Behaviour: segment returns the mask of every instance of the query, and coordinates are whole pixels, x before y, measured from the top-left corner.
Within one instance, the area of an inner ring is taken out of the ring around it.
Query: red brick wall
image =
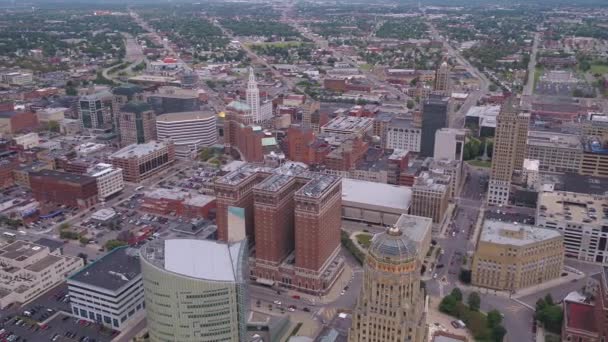
[[[35,113],[27,111],[28,112],[20,112],[12,117],[11,118],[11,133],[17,133],[27,131],[32,131],[37,129],[39,124],[38,119]]]

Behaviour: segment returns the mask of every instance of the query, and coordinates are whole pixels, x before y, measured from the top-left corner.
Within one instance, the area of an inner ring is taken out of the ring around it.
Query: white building
[[[269,121],[273,118],[272,107],[272,102],[268,101],[262,102],[260,98],[260,93],[257,82],[255,78],[254,70],[250,66],[249,71],[249,80],[247,85],[246,94],[246,103],[249,107],[254,123],[260,123]]]
[[[0,248],[0,283],[0,309],[14,302],[25,303],[33,300],[46,291],[61,282],[70,274],[83,266],[83,261],[80,257],[62,256],[59,248],[52,250],[48,247],[25,241],[18,240]]]
[[[412,191],[410,187],[392,185],[344,178],[342,180],[342,218],[348,220],[361,221],[374,224],[391,225],[396,223],[401,216],[408,213],[412,196]]]
[[[65,119],[65,113],[69,108],[58,107],[60,108],[46,108],[36,111],[36,114],[40,123],[47,123],[51,121],[54,121],[58,123]]]
[[[14,137],[13,140],[14,140],[16,145],[22,146],[23,149],[26,150],[39,146],[40,141],[38,133],[30,133],[26,134]]]
[[[74,316],[88,321],[97,322],[109,328],[120,330],[128,326],[132,317],[143,315],[144,303],[144,290],[142,280],[141,268],[137,250],[126,247],[120,247],[113,250],[69,278],[67,282],[71,308]]]
[[[529,189],[537,189],[540,185],[540,180],[539,167],[540,163],[539,160],[529,159],[524,159],[522,171],[522,177],[526,183]]]
[[[123,190],[124,188],[123,173],[121,168],[114,168],[111,164],[99,163],[88,170],[88,175],[93,177],[96,179],[98,191],[98,197],[100,201],[103,201],[110,196]]]
[[[214,145],[217,141],[217,136],[216,117],[214,113],[203,111],[196,111],[192,112],[170,113],[157,117],[156,124],[158,140],[164,140],[169,139],[174,142],[176,158],[191,158],[202,148]]]
[[[462,161],[464,146],[466,142],[466,130],[462,129],[447,128],[443,128],[435,132],[435,144],[433,157],[436,159],[442,159]]]
[[[566,257],[576,258],[583,261],[592,262],[608,265],[608,220],[604,211],[608,206],[608,197],[604,196],[560,191],[540,192],[538,199],[536,217],[536,224],[541,227],[555,229],[561,232],[564,237],[564,242]]]
[[[393,118],[387,127],[386,144],[386,148],[404,150],[414,152],[420,152],[421,136],[421,129],[414,126],[412,120],[403,118]]]
[[[31,84],[33,81],[33,74],[31,73],[17,72],[10,72],[12,73],[7,73],[2,75],[2,82],[7,84],[14,85],[22,85]]]

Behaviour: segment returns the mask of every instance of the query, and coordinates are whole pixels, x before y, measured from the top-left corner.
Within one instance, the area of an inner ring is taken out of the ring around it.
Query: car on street
[[[277,300],[276,299],[273,303],[276,305],[281,305],[282,304],[281,301]]]

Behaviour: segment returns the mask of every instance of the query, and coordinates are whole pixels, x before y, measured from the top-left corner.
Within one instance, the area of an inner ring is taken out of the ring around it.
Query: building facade
[[[112,165],[123,170],[123,179],[128,182],[138,183],[170,167],[175,162],[175,151],[172,141],[166,141],[160,142],[154,141],[143,144],[132,144],[110,155],[109,160]]]
[[[88,170],[87,175],[95,178],[97,183],[98,195],[100,201],[105,201],[106,198],[118,193],[124,189],[123,172],[121,168],[114,168],[111,164],[99,163]]]
[[[494,142],[492,162],[487,201],[490,205],[504,205],[508,204],[512,175],[515,170],[521,170],[526,151],[526,145],[530,115],[529,113],[521,113],[519,107],[516,103],[517,99],[511,97],[503,105],[497,118],[497,126]]]
[[[422,132],[420,128],[415,127],[412,120],[404,118],[393,118],[387,126],[386,133],[386,142],[385,147],[388,149],[396,149],[414,152],[420,152]]]
[[[171,113],[161,116],[157,119],[156,124],[157,135],[159,140],[164,140],[168,139],[172,140],[175,147],[175,153],[177,158],[192,158],[200,149],[211,146],[217,143],[218,138],[217,129],[217,121],[214,113],[207,111],[197,111],[193,112]]]
[[[578,173],[580,168],[583,155],[583,148],[579,135],[569,134],[562,134],[550,132],[538,131],[528,131],[526,159],[539,160],[539,171],[546,172]]]
[[[81,127],[87,129],[105,129],[112,128],[114,124],[114,120],[113,97],[111,93],[107,91],[101,91],[79,97],[78,113]]]
[[[129,325],[133,317],[137,316],[144,308],[144,293],[140,262],[136,250],[126,247],[119,247],[101,257],[70,277],[67,282],[71,309],[74,316],[84,320],[94,322],[112,329],[121,330]]]
[[[555,230],[506,222],[486,220],[474,255],[472,266],[472,285],[490,288],[497,290],[515,291],[540,284],[560,277],[563,268],[564,252],[564,240],[561,234]]]
[[[420,286],[420,270],[421,264],[416,245],[397,227],[391,227],[385,232],[374,236],[364,263],[363,285],[353,315],[353,319],[348,338],[349,342],[397,342],[408,341],[419,342],[426,341],[427,332],[426,323],[426,315],[424,307],[424,292]]]
[[[143,144],[156,139],[157,137],[156,122],[156,115],[149,104],[142,102],[130,102],[121,107],[117,116],[119,137],[121,146],[127,146],[133,144]]]
[[[464,146],[466,143],[466,130],[462,129],[447,128],[443,128],[436,131],[435,138],[435,143],[433,157],[437,160],[441,159],[462,161],[463,156]]]
[[[249,308],[247,289],[247,241],[228,244],[207,240],[173,239],[175,240],[157,240],[146,245],[140,251],[140,257],[144,289],[147,324],[151,342],[178,341],[191,342],[233,341],[232,342],[246,341],[246,321]]]
[[[425,157],[432,157],[435,149],[435,135],[437,130],[447,127],[448,123],[448,110],[449,98],[440,96],[431,96],[423,102],[422,111],[422,124],[420,150],[420,156]]]
[[[46,202],[58,205],[64,205],[68,207],[84,209],[89,208],[98,203],[98,191],[97,182],[94,177],[83,175],[51,170],[42,170],[29,173],[29,181],[34,198],[41,203]]]
[[[445,96],[450,96],[450,71],[448,63],[444,60],[440,65],[436,72],[434,88],[434,91],[442,94]]]
[[[432,218],[434,224],[437,226],[443,221],[449,202],[450,195],[449,186],[442,182],[441,183],[436,180],[430,172],[423,172],[416,178],[413,186],[412,187],[412,200],[410,208],[410,214],[420,216]],[[438,233],[436,230],[434,233]]]

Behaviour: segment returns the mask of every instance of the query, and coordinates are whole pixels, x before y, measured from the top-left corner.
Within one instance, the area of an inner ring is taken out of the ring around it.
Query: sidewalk
[[[335,281],[329,292],[325,295],[319,296],[308,294],[303,293],[292,290],[287,290],[286,292],[290,297],[295,295],[300,296],[300,298],[314,304],[327,304],[333,302],[338,299],[341,295],[341,291],[349,284],[351,280],[354,275],[354,271],[351,266],[346,262],[342,271]]]

